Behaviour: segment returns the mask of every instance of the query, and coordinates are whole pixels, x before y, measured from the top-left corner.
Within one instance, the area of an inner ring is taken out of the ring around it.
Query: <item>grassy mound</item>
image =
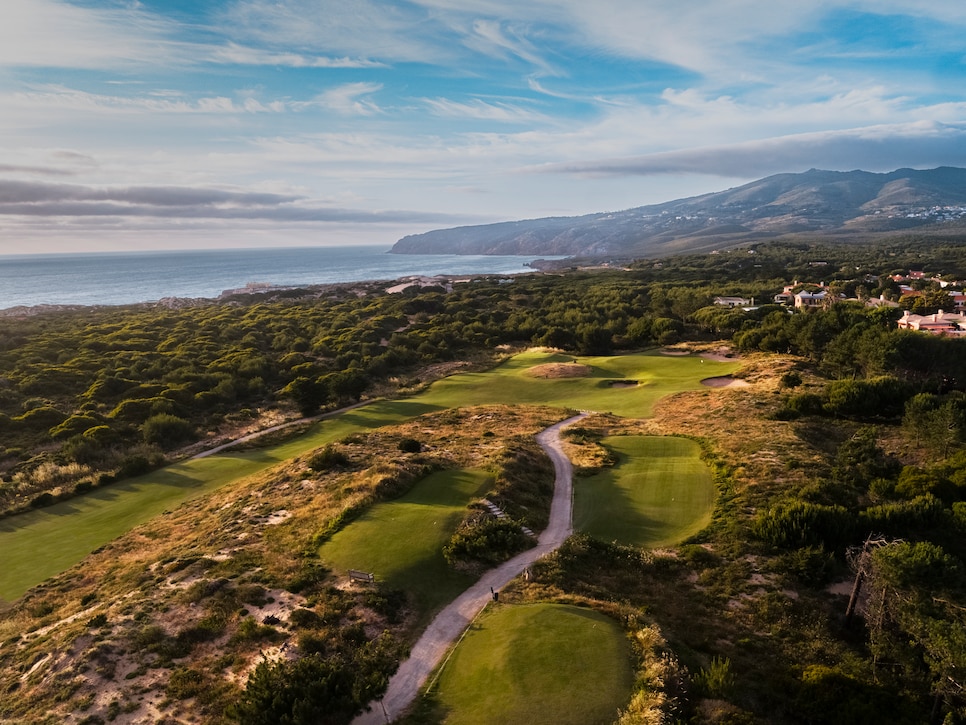
[[[625,706],[630,696],[633,679],[630,648],[624,633],[614,621],[593,610],[555,604],[500,606],[483,613],[459,645],[439,677],[434,695],[442,716],[440,721],[452,725],[488,725],[492,723],[527,723],[531,725],[590,725],[613,722],[617,710]]]
[[[527,373],[533,377],[549,379],[563,378],[584,377],[589,376],[592,371],[590,367],[575,362],[571,363],[548,363],[535,366],[529,369]]]
[[[656,547],[676,544],[698,532],[709,523],[714,501],[714,488],[710,473],[700,456],[700,447],[694,442],[685,438],[650,436],[614,436],[603,439],[603,444],[618,457],[616,466],[575,484],[574,517],[575,528],[602,540],[642,547]]]

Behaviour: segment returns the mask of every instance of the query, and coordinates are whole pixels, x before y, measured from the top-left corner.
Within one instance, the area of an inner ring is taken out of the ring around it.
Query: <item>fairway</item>
[[[203,459],[186,461],[79,496],[53,506],[0,520],[0,551],[4,552],[0,575],[0,601],[16,599],[33,586],[81,561],[92,551],[159,514],[238,479],[248,476],[353,433],[407,421],[420,415],[441,409],[486,404],[544,404],[549,406],[608,411],[628,417],[647,417],[657,399],[674,392],[700,388],[701,378],[729,374],[738,367],[737,363],[717,363],[693,357],[669,357],[651,353],[606,357],[577,358],[553,353],[522,353],[490,371],[457,375],[436,382],[425,392],[404,400],[375,402],[313,425],[306,433],[283,443],[255,450],[223,452]],[[588,378],[540,379],[527,374],[533,366],[555,362],[569,362],[576,359],[591,369]],[[612,381],[636,380],[637,386],[625,388],[612,387]]]
[[[616,436],[603,439],[603,444],[617,455],[618,461],[614,467],[575,483],[574,512],[574,525],[576,529],[602,540],[640,547],[655,547],[673,545],[697,533],[710,523],[715,491],[710,472],[700,457],[700,447],[693,441],[684,438],[653,436]]]
[[[450,725],[491,725],[495,723],[526,723],[530,725],[605,725],[613,722],[619,709],[626,706],[631,694],[633,679],[630,647],[625,635],[616,622],[593,610],[557,604],[532,604],[499,607],[484,612],[472,625],[441,673],[434,692],[443,713],[438,722]]]
[[[437,382],[426,392],[412,399],[431,406],[445,408],[497,403],[510,404],[538,404],[613,413],[624,417],[639,418],[650,416],[657,400],[672,393],[703,388],[700,382],[704,378],[732,374],[739,366],[735,362],[716,362],[697,357],[670,357],[655,352],[605,357],[581,357],[541,352],[530,352],[517,355],[490,371],[457,375]],[[590,368],[587,377],[545,378],[534,377],[529,371],[536,366],[575,361]],[[618,387],[613,384],[623,382],[637,382],[631,387]]]
[[[316,424],[301,436],[271,447],[235,452],[231,450],[201,459],[184,461],[136,478],[128,479],[48,507],[0,520],[0,550],[3,554],[0,570],[0,600],[13,601],[33,586],[79,562],[92,551],[137,526],[196,497],[263,470],[352,433],[408,420],[432,409],[412,401],[380,401]]]
[[[466,504],[486,491],[493,477],[482,470],[437,471],[420,481],[401,498],[373,505],[358,519],[336,534],[320,548],[319,556],[326,565],[343,572],[351,568],[374,573],[377,581],[396,589],[403,589],[415,596],[417,608],[423,617],[460,594],[475,578],[453,570],[446,562],[442,552],[466,512]]]

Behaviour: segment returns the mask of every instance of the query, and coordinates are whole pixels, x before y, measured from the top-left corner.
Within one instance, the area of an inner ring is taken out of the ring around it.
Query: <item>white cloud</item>
[[[175,27],[136,8],[96,9],[81,7],[58,0],[4,0],[0,28],[0,66],[15,67],[47,67],[108,69],[126,63],[169,62],[174,55],[167,36]]]
[[[298,68],[374,68],[386,67],[383,63],[365,59],[344,57],[338,58],[288,53],[278,53],[229,43],[225,46],[213,48],[210,54],[210,60],[216,63],[247,65],[265,65]]]
[[[444,117],[472,119],[515,123],[545,121],[551,120],[543,115],[517,105],[503,102],[489,103],[477,98],[465,103],[442,98],[423,100],[428,105],[434,114]]]
[[[382,84],[365,82],[358,82],[341,85],[327,90],[315,98],[312,102],[295,104],[295,108],[304,108],[312,106],[317,106],[326,110],[344,115],[363,116],[373,116],[382,112],[379,106],[372,100],[366,97],[382,90]]]
[[[945,165],[966,166],[966,124],[950,125],[926,122],[908,124],[875,126],[836,131],[816,132],[761,139],[721,146],[708,146],[622,158],[564,164],[551,164],[534,170],[542,171],[596,175],[635,175],[698,174],[750,178],[788,171],[801,171],[814,167],[831,170],[848,170],[889,171],[903,167],[925,168]]]

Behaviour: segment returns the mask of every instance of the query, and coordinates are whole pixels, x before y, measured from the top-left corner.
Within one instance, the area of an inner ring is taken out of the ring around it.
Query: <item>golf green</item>
[[[343,572],[351,568],[374,573],[376,580],[393,588],[404,589],[415,597],[417,609],[424,616],[446,603],[466,588],[475,578],[453,570],[446,562],[441,550],[451,537],[466,512],[466,506],[471,500],[485,492],[493,477],[486,472],[473,470],[450,470],[433,473],[420,481],[408,492],[398,499],[373,505],[359,518],[337,533],[319,549],[320,557],[325,564]]]
[[[574,511],[574,528],[602,540],[642,547],[656,547],[676,544],[695,534],[710,523],[715,491],[710,471],[700,457],[700,447],[693,441],[685,438],[652,436],[616,436],[603,439],[603,444],[617,455],[617,465],[591,477],[575,482]]]
[[[593,610],[557,604],[498,606],[486,611],[474,622],[443,668],[435,687],[435,698],[444,712],[440,722],[450,725],[489,725],[493,723],[525,723],[529,725],[591,725],[612,723],[618,710],[626,705],[631,695],[633,676],[630,646],[625,635],[616,622]]]

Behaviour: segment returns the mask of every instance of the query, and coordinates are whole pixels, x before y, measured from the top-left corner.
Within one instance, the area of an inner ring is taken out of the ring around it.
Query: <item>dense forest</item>
[[[399,395],[431,381],[438,364],[463,360],[486,366],[512,351],[539,345],[581,355],[603,355],[653,346],[727,344],[749,362],[744,375],[761,381],[763,393],[737,393],[729,413],[710,416],[701,398],[680,398],[673,417],[659,412],[655,426],[700,440],[716,476],[720,501],[710,528],[672,553],[654,555],[578,536],[540,567],[519,597],[548,592],[621,607],[624,619],[647,616],[669,632],[663,681],[663,720],[627,717],[621,722],[966,723],[966,448],[966,340],[896,329],[901,307],[868,307],[863,300],[882,296],[912,306],[889,275],[917,270],[950,282],[966,277],[966,246],[909,239],[887,245],[764,243],[728,252],[637,261],[607,269],[576,269],[420,287],[389,295],[381,282],[270,293],[168,307],[137,306],[0,317],[0,508],[10,516],[139,474],[240,430],[338,408],[365,397]],[[311,596],[304,624],[307,656],[290,665],[260,665],[233,706],[238,692],[180,663],[194,645],[145,628],[138,648],[155,652],[174,670],[168,685],[171,698],[203,698],[210,722],[269,722],[280,694],[330,712],[333,722],[346,722],[377,691],[401,654],[399,641],[332,624],[354,606],[308,559],[285,565],[258,560],[272,583]],[[180,595],[208,608],[223,600],[226,613],[264,597],[264,589],[226,585],[227,565],[169,556],[171,571],[198,569],[218,585]],[[343,476],[377,464],[365,450],[399,450],[397,438],[352,441],[320,453],[309,467]],[[772,302],[773,296],[795,283],[820,283],[853,299],[800,312]],[[588,422],[571,443],[592,452],[601,438],[630,425],[604,417]],[[401,485],[431,469],[416,444],[392,474]],[[498,464],[510,473],[539,468],[535,454],[520,441]],[[368,604],[391,620],[399,611],[398,593],[380,591]],[[234,636],[256,642],[276,636],[251,620]],[[712,304],[719,294],[755,298],[750,310]],[[946,301],[935,280],[916,283],[935,309]],[[826,591],[831,583],[853,582],[848,609]],[[483,434],[469,418],[452,418],[468,440]],[[773,461],[757,460],[764,448],[778,450]]]

